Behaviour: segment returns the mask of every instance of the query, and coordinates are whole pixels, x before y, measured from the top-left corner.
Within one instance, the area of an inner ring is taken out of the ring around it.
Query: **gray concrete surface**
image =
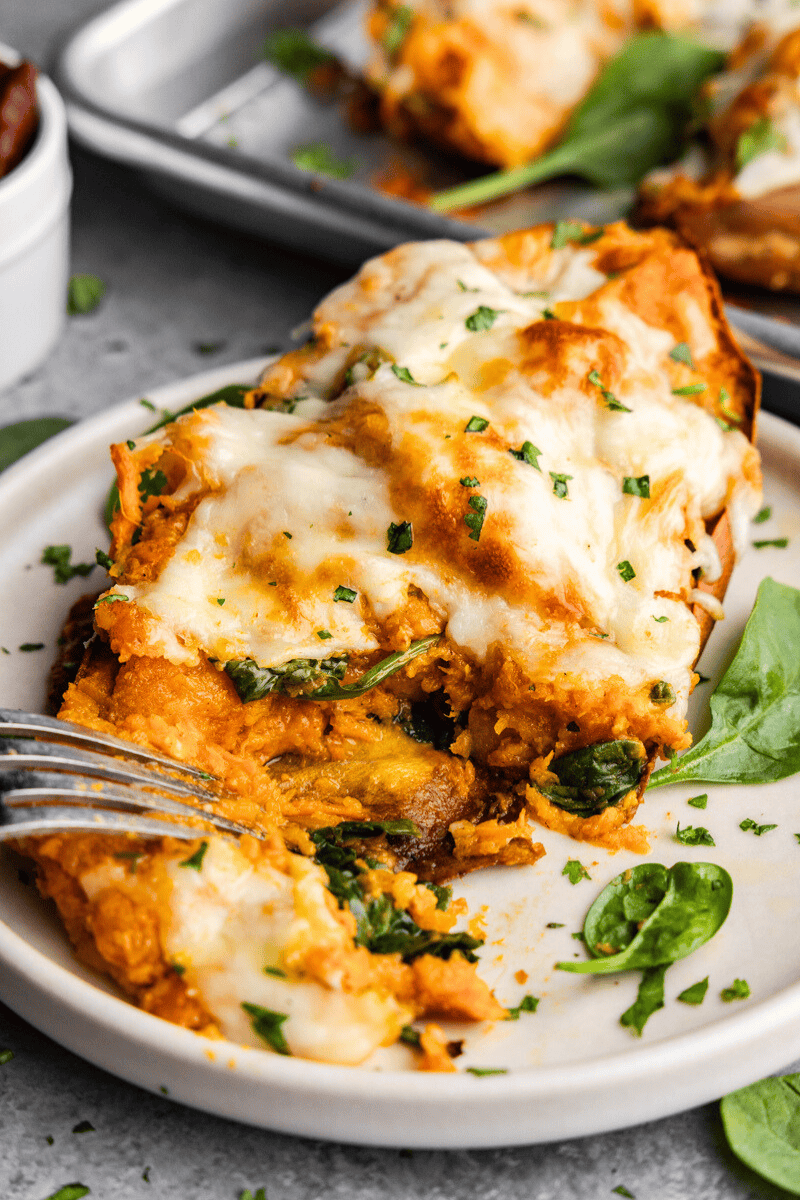
[[[242,1190],[264,1187],[267,1200],[317,1200],[321,1197],[383,1200],[600,1200],[621,1184],[639,1200],[734,1200],[785,1195],[750,1176],[726,1151],[715,1104],[629,1131],[544,1146],[479,1152],[408,1152],[359,1148],[270,1134],[189,1110],[143,1092],[74,1057],[0,1005],[0,1048],[12,1048],[15,1057],[0,1068],[0,1200],[43,1200],[69,1181],[83,1181],[97,1200],[238,1200]],[[82,154],[74,154],[73,270],[98,274],[109,285],[106,301],[95,314],[70,320],[50,360],[0,398],[0,425],[35,414],[87,415],[164,382],[287,344],[290,329],[306,317],[313,302],[342,277],[338,268],[308,260],[183,216],[153,197],[123,171]],[[68,29],[105,6],[103,0],[0,0],[0,37],[46,65]],[[197,353],[198,342],[222,344],[213,355]],[[95,1132],[73,1133],[74,1125],[89,1120]]]

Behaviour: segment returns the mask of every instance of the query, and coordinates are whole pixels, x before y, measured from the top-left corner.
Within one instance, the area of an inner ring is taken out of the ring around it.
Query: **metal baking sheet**
[[[261,49],[269,30],[300,25],[357,71],[369,53],[363,32],[365,0],[345,0],[336,5],[322,0],[123,0],[75,31],[60,55],[55,74],[66,100],[72,134],[84,147],[139,171],[155,189],[179,206],[222,223],[350,265],[408,239],[444,237],[466,240],[555,219],[582,218],[599,224],[626,215],[633,196],[629,190],[606,193],[569,181],[551,182],[482,208],[479,225],[453,219],[376,190],[371,181],[399,165],[438,189],[462,180],[467,169],[462,162],[416,147],[404,147],[380,134],[358,134],[349,127],[338,104],[323,104],[263,60]],[[740,329],[790,355],[800,357],[800,300],[751,290],[730,289],[728,315]],[[295,147],[322,141],[338,156],[358,163],[353,176],[345,181],[307,173],[294,166],[289,155]]]

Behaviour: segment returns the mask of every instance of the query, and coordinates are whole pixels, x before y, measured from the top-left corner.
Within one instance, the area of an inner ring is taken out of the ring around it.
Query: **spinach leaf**
[[[558,785],[543,785],[538,788],[552,803],[566,811],[582,817],[586,817],[599,813],[620,800],[638,785],[646,764],[642,744],[636,741],[618,740],[597,743],[566,754],[551,763],[550,770],[558,776]]]
[[[710,699],[712,727],[697,744],[678,759],[654,773],[649,786],[689,781],[751,783],[772,782],[800,771],[800,590],[767,578],[762,581],[737,654]]]
[[[331,676],[340,680],[346,672],[348,659],[346,655],[339,655],[324,659],[293,659],[275,667],[260,667],[251,659],[227,661],[225,671],[232,681],[242,703],[250,703],[276,692],[292,692],[312,683],[317,683],[323,678]]]
[[[448,714],[449,706],[444,692],[438,692],[425,700],[411,702],[408,712],[395,718],[395,722],[412,739],[423,744],[429,744],[436,750],[448,750],[457,735],[457,717]]]
[[[68,419],[56,417],[40,417],[10,424],[0,429],[0,471],[1,471],[56,434],[69,427],[73,422]]]
[[[435,634],[411,643],[407,650],[395,652],[368,669],[358,680],[345,686],[334,681],[342,676],[329,677],[327,682],[310,694],[310,699],[345,699],[361,696],[400,670],[409,663],[418,657],[439,641],[440,635]]]
[[[611,188],[634,185],[658,162],[675,158],[692,113],[692,102],[699,87],[709,75],[724,68],[725,56],[682,37],[660,32],[647,32],[631,38],[606,65],[573,116],[561,143],[526,166],[493,174],[433,196],[429,202],[437,212],[484,203],[543,180],[566,174],[576,174],[601,187]]]
[[[716,864],[679,862],[667,871],[657,864],[643,864],[619,875],[603,890],[589,911],[584,928],[587,947],[594,958],[584,962],[561,962],[557,968],[576,973],[604,974],[669,964],[691,953],[713,937],[726,919],[732,898],[732,881],[727,872]],[[623,940],[633,927],[637,930],[630,941]],[[657,895],[666,881],[666,887],[660,900]]]
[[[744,1163],[763,1177],[795,1194],[800,1194],[800,1074],[790,1074],[775,1078],[768,1078],[733,1092],[723,1098],[720,1107],[724,1131],[731,1149]]]
[[[664,978],[669,962],[644,969],[639,986],[636,1001],[620,1016],[620,1024],[630,1028],[637,1036],[641,1036],[648,1018],[664,1006]]]
[[[406,963],[426,953],[447,960],[456,950],[470,962],[478,961],[474,951],[484,943],[466,933],[443,933],[422,929],[405,910],[396,907],[391,896],[384,894],[367,900],[360,879],[363,869],[359,864],[359,854],[357,848],[344,844],[351,840],[382,836],[419,836],[419,831],[412,821],[401,819],[375,822],[343,822],[336,826],[315,830],[310,836],[316,847],[315,860],[327,872],[329,889],[343,907],[347,906],[357,921],[356,943],[378,954],[399,953]],[[446,908],[441,899],[449,900],[448,889],[439,889],[437,893],[437,906]]]

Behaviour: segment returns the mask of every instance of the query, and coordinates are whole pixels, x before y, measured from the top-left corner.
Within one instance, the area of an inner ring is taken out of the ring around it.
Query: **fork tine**
[[[67,745],[43,742],[4,735],[0,737],[0,771],[25,769],[60,770],[100,777],[120,783],[136,783],[181,795],[191,795],[205,801],[215,801],[216,795],[206,787],[140,766],[139,764]]]
[[[55,718],[13,710],[0,708],[0,735],[38,738],[47,741],[58,741],[101,753],[119,754],[127,758],[148,763],[156,763],[171,770],[182,772],[195,779],[206,780],[215,778],[199,769],[119,738]]]
[[[88,810],[103,808],[137,812],[148,811],[167,813],[185,818],[197,818],[210,823],[222,831],[239,834],[254,834],[253,830],[230,820],[217,813],[143,790],[134,786],[119,786],[98,780],[90,782],[62,774],[23,770],[0,773],[0,791],[3,807],[8,811],[25,805],[31,812],[34,805],[50,799],[57,799],[79,805]],[[162,823],[155,822],[157,830]]]
[[[0,804],[0,841],[64,832],[131,833],[149,837],[172,837],[193,841],[209,832],[184,825],[173,824],[135,814],[67,806],[47,806],[32,808],[4,809]]]

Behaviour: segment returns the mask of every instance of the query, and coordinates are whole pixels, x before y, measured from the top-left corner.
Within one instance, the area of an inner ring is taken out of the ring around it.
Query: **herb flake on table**
[[[345,159],[337,158],[329,146],[323,142],[315,142],[309,144],[298,146],[291,151],[290,157],[295,166],[304,171],[326,175],[334,178],[345,179],[350,178],[358,168],[358,161],[354,158]]]
[[[751,994],[748,983],[744,979],[735,978],[733,982],[729,987],[723,988],[719,995],[724,1002],[729,1002],[748,999]]]
[[[766,506],[761,509],[755,516],[753,519],[753,524],[761,524],[769,520],[772,515],[772,507]]]
[[[485,1077],[495,1075],[503,1075],[508,1074],[508,1069],[504,1068],[491,1068],[467,1067],[465,1072],[477,1077]]]
[[[560,874],[567,877],[572,885],[575,885],[584,879],[590,880],[591,876],[584,866],[577,860],[568,860]]]
[[[761,549],[769,547],[778,548],[787,548],[790,540],[786,537],[778,537],[780,538],[754,540],[752,544],[757,549]]]
[[[80,1200],[84,1197],[91,1194],[90,1189],[86,1186],[77,1182],[64,1185],[44,1200]]]
[[[271,32],[263,44],[263,54],[268,61],[301,83],[305,83],[312,72],[322,66],[330,66],[337,61],[333,53],[311,40],[305,31],[299,28],[286,28]]]
[[[82,1120],[72,1127],[72,1134],[81,1134],[89,1132],[94,1132],[95,1128],[89,1120]]]
[[[14,1058],[14,1052],[10,1049],[0,1049],[0,1066],[5,1065]]]
[[[45,644],[40,642],[27,642],[19,645],[18,649],[23,652],[35,652],[44,648]]]
[[[267,1200],[266,1191],[265,1187],[259,1187],[255,1193],[253,1193],[248,1189],[244,1189],[240,1194],[239,1200]]]
[[[677,1000],[690,1005],[700,1005],[703,1001],[707,992],[709,984],[709,977],[707,976],[703,979],[688,987],[678,994]]]
[[[41,564],[53,566],[55,583],[65,584],[75,577],[86,577],[94,570],[97,563],[78,563],[74,564],[71,562],[72,548],[68,545],[51,545],[44,548],[41,559]]]
[[[765,833],[778,828],[777,824],[758,824],[750,818],[746,818],[740,822],[739,828],[744,831],[750,831],[756,836],[761,836]]]
[[[55,417],[41,417],[21,421],[8,425],[0,429],[0,472],[56,434],[69,427],[73,423],[70,419]]]
[[[682,845],[693,846],[715,846],[715,842],[711,834],[705,827],[699,826],[698,827],[688,826],[681,828],[679,821],[673,839]]]
[[[75,274],[69,280],[67,299],[67,315],[85,315],[91,313],[98,307],[106,292],[106,285],[100,278],[92,274]]]
[[[505,1020],[518,1020],[522,1012],[529,1013],[535,1013],[539,1003],[539,998],[527,993],[517,1006],[507,1006],[508,1015]]]

